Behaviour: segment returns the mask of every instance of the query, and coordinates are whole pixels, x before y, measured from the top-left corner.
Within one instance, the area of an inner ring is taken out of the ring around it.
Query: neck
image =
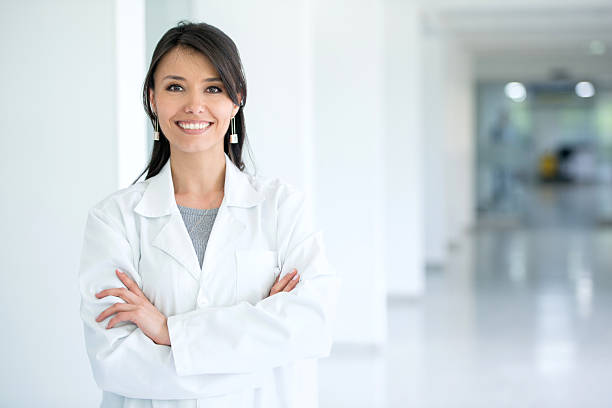
[[[211,151],[200,152],[196,153],[187,153],[179,151],[171,151],[171,169],[175,195],[197,199],[205,199],[213,195],[217,195],[223,192],[224,188],[225,174],[225,156],[222,149],[220,153],[211,149]]]

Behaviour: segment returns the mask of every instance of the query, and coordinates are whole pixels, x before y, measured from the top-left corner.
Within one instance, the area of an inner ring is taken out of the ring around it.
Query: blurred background
[[[8,407],[90,407],[99,405],[101,393],[94,382],[84,348],[77,283],[78,265],[87,210],[112,192],[131,184],[144,167],[151,148],[151,130],[142,108],[141,87],[152,51],[162,34],[180,20],[203,21],[219,27],[235,40],[242,56],[248,82],[247,127],[257,173],[295,183],[312,198],[317,222],[325,232],[328,256],[343,279],[333,355],[319,363],[320,407],[612,407],[612,351],[612,0],[517,0],[500,2],[480,0],[258,0],[0,1],[0,76],[4,84],[0,97],[0,134],[4,156],[0,162],[2,234],[0,317],[2,323],[0,405]]]

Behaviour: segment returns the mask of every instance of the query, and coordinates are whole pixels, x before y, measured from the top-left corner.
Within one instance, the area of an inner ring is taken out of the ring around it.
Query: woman
[[[337,279],[324,254],[321,232],[315,232],[305,210],[303,194],[277,179],[265,180],[243,173],[242,148],[246,138],[243,108],[246,100],[246,83],[235,43],[221,31],[209,24],[180,23],[161,38],[154,51],[143,89],[145,109],[156,129],[155,141],[145,180],[112,194],[90,209],[87,221],[79,275],[85,341],[95,380],[103,392],[103,407],[316,407],[316,358],[329,355]]]

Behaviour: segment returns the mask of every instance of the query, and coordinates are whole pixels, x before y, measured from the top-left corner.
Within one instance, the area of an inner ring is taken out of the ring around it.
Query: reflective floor
[[[447,269],[428,272],[427,295],[421,300],[397,300],[389,302],[389,344],[383,349],[351,349],[338,345],[330,358],[320,362],[320,399],[322,408],[345,407],[612,407],[612,230],[608,218],[612,187],[569,187],[550,186],[526,191],[524,210],[514,218],[515,222],[484,222],[453,251]]]

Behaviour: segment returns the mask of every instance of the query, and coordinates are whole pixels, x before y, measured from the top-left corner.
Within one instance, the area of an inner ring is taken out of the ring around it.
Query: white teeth
[[[185,129],[203,129],[209,126],[210,124],[211,123],[205,122],[195,123],[191,123],[177,122],[179,126]]]

